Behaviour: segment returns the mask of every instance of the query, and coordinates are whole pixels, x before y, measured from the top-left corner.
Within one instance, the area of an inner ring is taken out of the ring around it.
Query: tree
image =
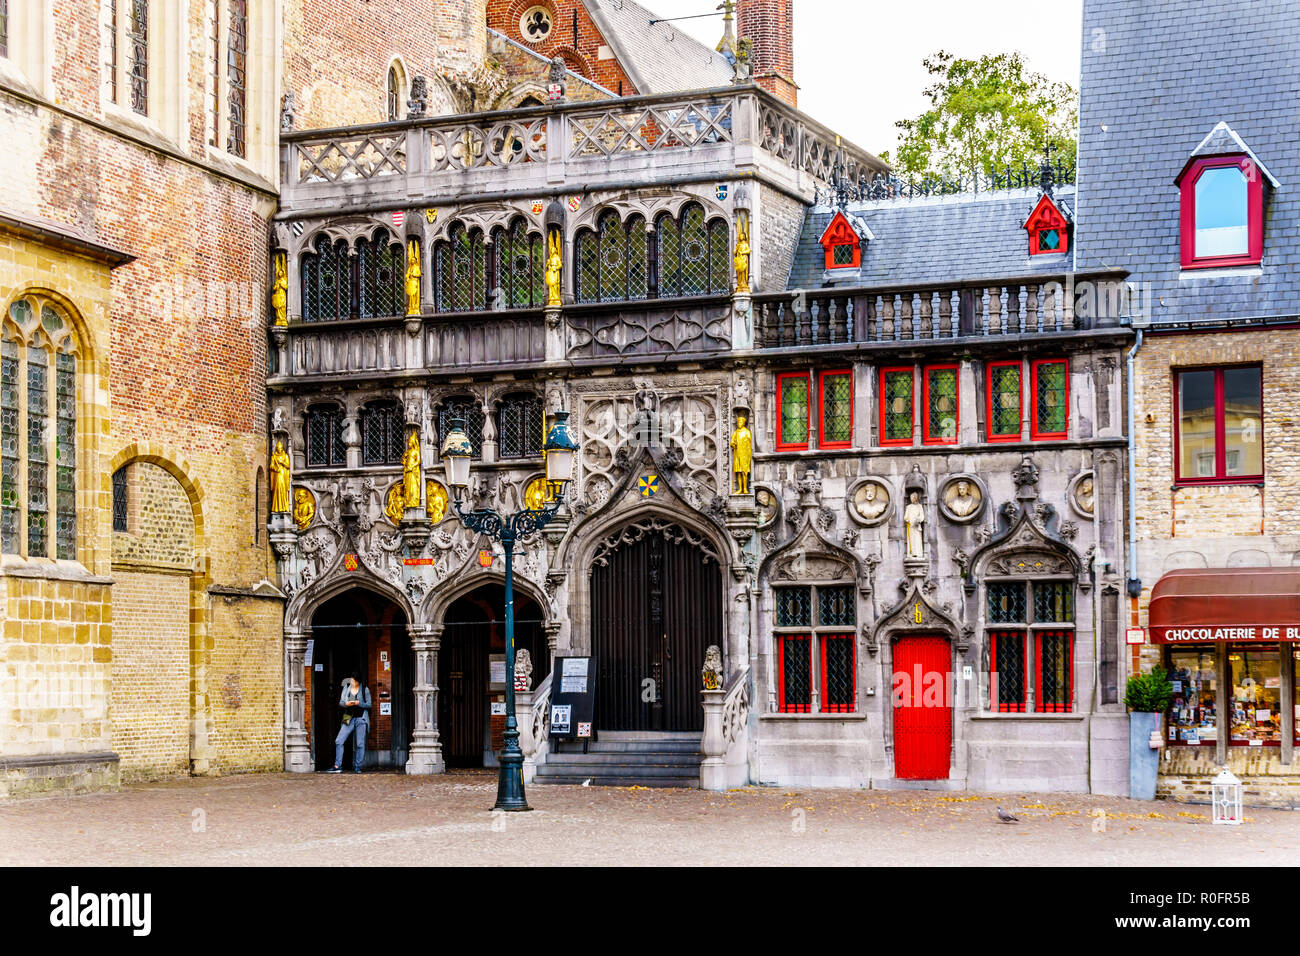
[[[1046,147],[1050,147],[1053,159],[1072,166],[1075,160],[1078,116],[1078,92],[1068,84],[1051,81],[1041,74],[1029,70],[1021,53],[986,55],[976,60],[956,58],[941,50],[922,62],[935,81],[924,92],[932,106],[917,118],[896,122],[901,134],[896,160],[891,162],[898,174],[911,177],[959,178],[977,171],[985,176],[1007,166],[1040,165]]]

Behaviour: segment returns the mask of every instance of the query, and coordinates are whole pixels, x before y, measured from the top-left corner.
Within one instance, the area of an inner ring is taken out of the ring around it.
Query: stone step
[[[699,774],[675,776],[651,777],[640,775],[619,776],[615,775],[595,777],[581,774],[566,774],[543,777],[540,773],[535,780],[535,784],[580,786],[589,779],[591,787],[619,787],[638,786],[656,788],[699,788]]]

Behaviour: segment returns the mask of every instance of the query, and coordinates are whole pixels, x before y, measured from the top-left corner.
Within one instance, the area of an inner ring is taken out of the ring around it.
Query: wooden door
[[[895,776],[900,779],[948,779],[952,744],[951,653],[949,640],[939,635],[905,636],[893,643],[893,699]]]
[[[445,627],[441,640],[439,655],[438,700],[438,724],[440,740],[446,765],[454,767],[482,766],[486,744],[487,672],[491,625],[487,622],[449,623]]]
[[[655,528],[600,554],[591,573],[592,647],[597,669],[595,731],[703,731],[699,675],[707,645],[722,645],[721,574],[716,560],[671,525],[665,530]]]

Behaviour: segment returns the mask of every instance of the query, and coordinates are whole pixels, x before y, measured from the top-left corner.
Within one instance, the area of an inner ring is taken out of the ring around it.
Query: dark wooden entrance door
[[[948,779],[952,737],[951,654],[948,639],[935,635],[902,637],[893,646],[893,699],[895,776],[900,779]]]
[[[699,676],[706,648],[712,643],[722,647],[721,571],[717,560],[678,527],[653,523],[620,533],[617,544],[599,549],[591,574],[592,646],[597,672],[595,731],[703,731]]]
[[[486,737],[488,673],[492,623],[488,620],[478,622],[464,621],[447,623],[442,635],[439,652],[438,707],[439,736],[445,762],[450,767],[483,766]]]

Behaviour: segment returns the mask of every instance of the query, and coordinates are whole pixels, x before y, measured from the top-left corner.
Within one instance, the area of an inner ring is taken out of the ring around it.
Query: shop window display
[[[1228,656],[1228,667],[1231,686],[1230,743],[1234,745],[1259,745],[1280,743],[1281,737],[1281,685],[1278,649],[1241,647],[1233,649]]]
[[[1217,673],[1214,650],[1179,650],[1171,652],[1169,674],[1173,690],[1168,723],[1168,738],[1170,742],[1187,745],[1215,745],[1217,732],[1216,694],[1217,688]]]

